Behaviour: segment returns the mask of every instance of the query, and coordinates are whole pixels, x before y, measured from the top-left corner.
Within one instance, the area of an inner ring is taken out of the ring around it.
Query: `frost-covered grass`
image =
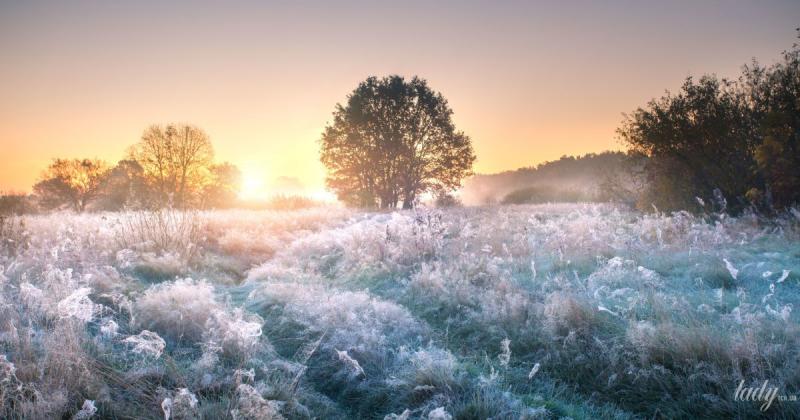
[[[608,205],[563,204],[366,213],[337,208],[318,208],[293,212],[233,211],[188,213],[56,214],[4,221],[0,256],[0,418],[374,418],[383,419],[584,418],[799,417],[800,402],[776,402],[765,415],[759,412],[759,403],[734,401],[733,394],[742,379],[750,386],[768,381],[788,395],[800,392],[800,304],[800,221],[794,214],[768,221],[749,216],[642,215]]]

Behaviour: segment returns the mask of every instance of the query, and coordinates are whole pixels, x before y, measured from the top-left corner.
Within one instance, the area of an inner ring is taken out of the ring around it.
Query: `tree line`
[[[535,166],[527,167],[491,174],[477,174],[465,181],[460,193],[460,198],[464,204],[473,205],[498,203],[511,204],[524,204],[548,202],[602,202],[617,198],[606,190],[606,180],[613,179],[615,185],[632,186],[628,176],[623,176],[628,170],[627,153],[606,151],[599,153],[590,153],[578,156],[563,156],[556,160],[543,162]]]
[[[645,210],[727,211],[736,213],[748,208],[766,212],[780,211],[800,202],[800,47],[796,44],[773,65],[763,66],[755,61],[743,67],[742,73],[735,81],[706,74],[699,79],[687,78],[677,94],[668,93],[627,115],[617,131],[620,140],[627,146],[627,160],[620,171],[615,165],[604,177],[596,177],[600,185],[588,194],[571,194],[568,200],[621,201]],[[327,184],[343,202],[354,206],[378,208],[410,208],[423,193],[447,194],[460,186],[461,180],[470,175],[475,158],[469,137],[454,128],[451,118],[452,112],[443,96],[429,88],[424,80],[414,77],[409,82],[397,75],[383,78],[369,77],[348,96],[346,105],[336,105],[333,123],[326,128],[321,140],[321,160],[328,170]],[[520,185],[505,202],[523,202],[563,199],[565,193],[587,189],[574,184],[565,190],[561,179],[544,187],[537,185]]]
[[[774,212],[800,203],[800,47],[796,44],[773,65],[765,67],[753,61],[735,81],[708,75],[696,79],[688,77],[677,94],[668,93],[627,115],[617,131],[620,140],[628,147],[626,164],[620,172],[613,154],[599,156],[611,159],[614,169],[591,197],[628,202],[642,209],[705,211],[712,201],[716,210],[739,211],[748,208]],[[380,209],[411,208],[427,193],[442,203],[454,203],[451,195],[472,172],[475,156],[469,136],[456,128],[452,120],[453,111],[441,93],[432,90],[424,79],[393,75],[384,78],[370,77],[359,84],[333,112],[333,121],[326,126],[320,140],[320,160],[327,170],[326,185],[341,201],[349,206]],[[39,206],[45,209],[70,208],[76,211],[173,206],[179,208],[220,208],[235,205],[241,174],[231,163],[215,163],[213,149],[206,133],[191,125],[167,124],[150,126],[122,160],[112,167],[98,159],[54,159],[33,189]],[[559,199],[561,190],[521,185],[508,202],[523,202]],[[570,159],[563,159],[559,163],[541,168],[539,173],[568,164]],[[582,185],[571,185],[569,191],[582,191]],[[9,196],[0,198],[0,208],[8,203]],[[584,200],[586,193],[571,199]]]
[[[333,123],[326,127],[321,139],[321,160],[328,170],[327,185],[345,205],[369,208],[412,208],[424,193],[434,193],[440,202],[451,202],[450,193],[459,187],[462,179],[470,175],[475,157],[469,137],[456,129],[452,121],[452,111],[443,95],[430,89],[425,80],[415,77],[408,81],[398,75],[383,78],[369,77],[349,95],[346,106],[336,105]],[[45,210],[70,208],[74,211],[172,207],[179,208],[222,208],[238,205],[237,196],[241,181],[240,171],[230,163],[214,164],[214,152],[208,137],[201,129],[190,125],[169,124],[164,126],[155,125],[146,129],[139,142],[130,147],[125,158],[112,167],[107,162],[96,159],[54,159],[33,187],[36,207]],[[311,205],[305,200],[289,197],[276,197],[269,207],[288,208]],[[0,208],[26,205],[25,197],[5,195],[0,203]],[[25,212],[20,207],[13,212]]]
[[[624,191],[620,194],[635,196],[638,207],[646,209],[655,206],[662,210],[705,210],[712,199],[718,208],[735,212],[750,208],[769,212],[784,209],[800,202],[800,47],[795,43],[791,49],[783,52],[778,62],[766,67],[754,61],[743,67],[741,75],[733,81],[708,74],[698,79],[688,78],[676,94],[668,93],[627,115],[618,131],[619,137],[629,148],[632,175],[642,178],[641,189]]]
[[[53,159],[33,188],[35,203],[42,210],[69,209],[79,212],[94,210],[148,209],[165,207],[186,208],[221,208],[230,206],[235,202],[241,181],[241,173],[236,166],[228,162],[218,163],[214,162],[214,151],[208,135],[202,130],[192,125],[169,124],[149,126],[144,132],[139,142],[130,147],[125,157],[113,166],[100,159]]]

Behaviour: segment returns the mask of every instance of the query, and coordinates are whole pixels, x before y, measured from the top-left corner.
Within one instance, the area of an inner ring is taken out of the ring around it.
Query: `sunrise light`
[[[269,194],[265,186],[265,177],[264,172],[256,169],[247,169],[242,172],[241,189],[238,195],[240,199],[251,201],[256,200],[263,200],[267,198]]]
[[[800,418],[800,0],[726,1],[344,0],[199,2],[195,1],[0,1],[0,394],[0,419],[355,419],[422,420]]]

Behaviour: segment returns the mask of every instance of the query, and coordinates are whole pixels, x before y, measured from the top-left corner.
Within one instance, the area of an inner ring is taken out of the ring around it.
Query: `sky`
[[[241,167],[249,193],[263,196],[291,185],[310,195],[323,191],[325,171],[318,159],[318,140],[334,109],[367,75],[419,75],[449,100],[457,128],[471,136],[477,156],[475,172],[488,173],[528,166],[570,155],[622,148],[615,134],[623,115],[668,90],[677,90],[685,77],[711,73],[735,78],[741,66],[754,58],[765,64],[773,63],[796,39],[795,27],[800,26],[800,1],[718,1],[514,2],[510,1],[226,2],[0,1],[0,191],[28,191],[52,158],[91,157],[117,162],[150,124],[176,122],[198,125],[210,135],[219,161],[229,161]]]

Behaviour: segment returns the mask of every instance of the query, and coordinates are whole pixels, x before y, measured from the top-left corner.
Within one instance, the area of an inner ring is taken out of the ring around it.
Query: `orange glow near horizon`
[[[239,195],[240,198],[246,200],[257,200],[266,198],[269,194],[264,185],[264,175],[257,172],[245,171],[242,173],[241,188]]]
[[[800,7],[787,1],[769,5],[743,4],[736,7],[691,6],[692,17],[684,13],[689,5],[640,5],[636,3],[570,6],[486,2],[385,5],[346,2],[341,4],[246,3],[216,8],[206,4],[167,5],[146,1],[135,5],[89,2],[0,4],[0,44],[4,65],[0,67],[0,191],[28,191],[52,158],[95,157],[115,163],[151,123],[193,123],[208,132],[219,160],[237,164],[244,174],[243,198],[259,198],[290,186],[292,191],[324,198],[324,169],[318,161],[318,140],[334,109],[361,80],[370,75],[419,75],[449,100],[457,127],[472,137],[477,156],[475,172],[488,173],[528,166],[559,157],[620,148],[614,133],[623,112],[629,112],[669,89],[676,89],[687,75],[714,72],[722,76],[736,76],[740,66],[755,57],[768,64],[793,43]]]

